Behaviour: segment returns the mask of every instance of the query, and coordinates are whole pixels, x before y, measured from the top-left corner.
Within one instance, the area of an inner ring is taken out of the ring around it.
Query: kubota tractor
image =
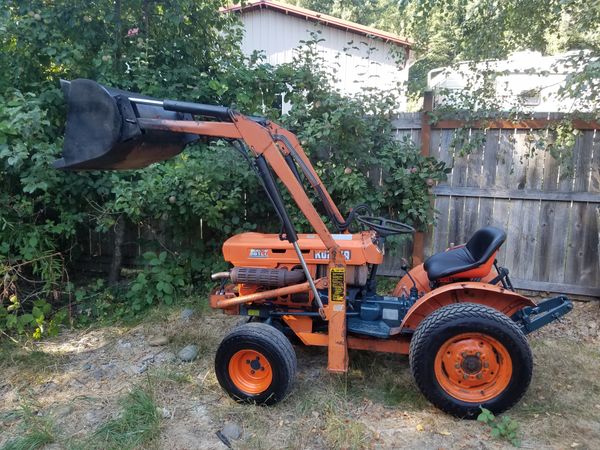
[[[422,393],[438,408],[461,418],[475,418],[482,406],[498,414],[514,405],[527,390],[532,374],[532,355],[525,335],[559,318],[573,308],[568,298],[560,296],[536,303],[514,291],[507,270],[496,265],[496,256],[507,236],[498,228],[486,227],[476,232],[467,243],[430,257],[425,263],[413,268],[399,281],[392,295],[383,296],[376,293],[376,270],[382,262],[384,242],[388,236],[415,232],[410,225],[372,215],[367,206],[358,206],[346,217],[342,216],[293,133],[264,118],[246,116],[226,107],[157,99],[101,86],[94,81],[81,79],[61,83],[69,106],[62,157],[54,166],[68,170],[103,169],[136,169],[177,155],[189,143],[201,137],[226,139],[242,152],[258,176],[282,224],[282,234],[242,233],[226,240],[222,253],[232,269],[212,275],[217,284],[210,296],[210,305],[228,314],[246,316],[249,322],[234,328],[223,340],[216,352],[215,371],[222,388],[237,401],[272,405],[284,398],[293,384],[297,361],[290,337],[306,345],[328,347],[328,370],[342,373],[348,370],[348,349],[364,350],[408,355],[413,376]],[[314,233],[298,234],[282,200],[276,178],[283,184],[312,227]],[[309,186],[314,189],[330,220],[326,226],[304,190]],[[360,226],[364,231],[350,233],[351,224]]]

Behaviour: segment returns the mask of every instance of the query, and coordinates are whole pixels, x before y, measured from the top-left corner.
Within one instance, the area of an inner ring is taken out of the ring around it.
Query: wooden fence
[[[596,123],[580,121],[573,123],[579,130],[570,160],[572,171],[565,170],[568,164],[560,163],[546,150],[539,148],[532,152],[532,131],[548,139],[550,135],[546,129],[555,116],[536,114],[532,119],[518,122],[496,120],[485,123],[485,129],[479,129],[480,124],[472,124],[471,133],[485,133],[484,143],[462,157],[452,144],[457,129],[465,130],[465,123],[457,120],[447,120],[431,124],[427,113],[401,114],[394,123],[398,139],[409,135],[424,153],[446,162],[452,169],[447,180],[434,188],[435,207],[439,212],[436,226],[416,237],[412,251],[413,261],[418,261],[453,244],[464,243],[480,226],[495,225],[507,231],[508,237],[498,257],[499,264],[508,268],[515,286],[524,289],[567,293],[600,297],[599,233],[600,229],[600,128]],[[399,273],[400,257],[410,255],[409,247],[405,244],[388,253],[379,273],[394,276]]]

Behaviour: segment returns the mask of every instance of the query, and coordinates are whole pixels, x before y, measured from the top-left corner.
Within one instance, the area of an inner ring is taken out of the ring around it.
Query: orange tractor
[[[382,262],[386,237],[415,231],[410,225],[372,215],[368,207],[359,205],[345,217],[339,211],[293,133],[266,119],[246,116],[226,107],[157,99],[105,87],[93,81],[80,79],[61,83],[69,106],[62,159],[55,162],[57,168],[71,170],[100,169],[136,169],[177,155],[189,143],[202,137],[226,139],[244,155],[259,178],[283,226],[280,234],[242,233],[226,240],[222,253],[232,269],[212,275],[217,284],[210,296],[210,305],[228,314],[246,316],[249,322],[236,327],[225,337],[216,352],[215,371],[220,384],[229,395],[239,401],[271,405],[283,399],[291,389],[296,371],[296,357],[290,338],[305,345],[328,347],[328,371],[343,373],[348,370],[349,349],[409,355],[410,366],[416,382],[423,394],[438,408],[461,418],[475,418],[482,406],[496,413],[509,409],[525,394],[532,376],[532,355],[525,335],[571,311],[572,303],[562,295],[536,303],[514,291],[507,270],[496,265],[496,256],[507,236],[502,230],[490,226],[477,231],[466,244],[431,256],[425,263],[406,271],[391,295],[376,294],[376,270]],[[276,178],[283,184],[312,227],[314,233],[298,234],[285,207]],[[326,226],[305,190],[311,186],[329,218]],[[352,223],[365,231],[350,233]]]

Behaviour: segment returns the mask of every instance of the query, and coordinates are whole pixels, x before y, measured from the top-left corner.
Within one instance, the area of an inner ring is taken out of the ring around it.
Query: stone
[[[169,340],[170,339],[166,336],[157,336],[149,340],[149,345],[152,346],[163,346],[168,344]]]
[[[86,413],[85,414],[85,419],[88,424],[92,426],[94,426],[101,422],[103,417],[102,416],[102,411],[98,410],[91,410]]]
[[[73,406],[68,404],[67,405],[63,405],[58,407],[54,412],[54,415],[58,418],[63,418],[69,415],[73,412]]]
[[[180,314],[181,320],[185,321],[189,321],[192,316],[193,316],[194,312],[191,308],[184,308]]]
[[[148,368],[154,361],[154,355],[147,355],[140,360],[138,364],[135,368],[134,371],[139,374],[141,374],[145,372]]]
[[[172,418],[172,413],[165,407],[159,408],[161,407],[157,407],[157,411],[161,416],[164,419],[168,419]]]
[[[227,422],[224,426],[221,432],[226,438],[233,440],[238,440],[241,436],[242,432],[241,427],[237,424],[233,422]]]
[[[131,342],[123,341],[121,338],[118,342],[118,346],[122,349],[130,349],[132,346]]]
[[[194,360],[198,354],[199,348],[195,345],[191,344],[183,348],[178,354],[179,359],[185,362],[189,362]]]

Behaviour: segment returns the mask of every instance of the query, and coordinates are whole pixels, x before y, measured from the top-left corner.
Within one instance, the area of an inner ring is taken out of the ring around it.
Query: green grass
[[[14,439],[10,441],[2,447],[2,450],[34,450],[43,447],[44,445],[54,443],[54,436],[49,431],[42,429],[36,429],[26,432],[25,435]]]
[[[82,447],[88,449],[116,449],[122,450],[148,446],[160,433],[160,419],[156,404],[152,393],[137,386],[121,400],[121,411],[119,415],[101,426]]]
[[[37,415],[33,406],[29,403],[23,403],[20,409],[14,413],[16,418],[20,418],[22,421],[19,427],[21,435],[5,443],[1,450],[33,450],[38,449],[47,444],[53,443],[55,439],[53,432],[54,425],[50,419],[46,417]]]

